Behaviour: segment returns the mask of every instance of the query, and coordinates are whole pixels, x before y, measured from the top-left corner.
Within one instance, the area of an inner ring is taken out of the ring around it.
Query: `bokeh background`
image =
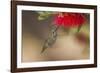
[[[41,52],[44,42],[48,36],[50,32],[50,27],[52,23],[53,19],[54,21],[54,16],[48,16],[50,17],[45,20],[41,20],[43,21],[38,20],[38,18],[39,14],[35,11],[31,11],[23,10],[22,13],[22,62],[28,62],[45,61],[52,61],[69,60],[76,60],[85,59],[89,59],[90,50],[90,46],[89,42],[90,37],[89,32],[90,32],[89,25],[90,27],[89,20],[89,14],[84,14],[87,20],[85,24],[86,25],[83,25],[78,33],[76,35],[77,29],[78,28],[73,28],[68,30],[62,27],[59,28],[57,32],[58,34],[57,39],[53,46],[50,46],[52,47],[46,49],[44,53],[43,51],[42,55]]]

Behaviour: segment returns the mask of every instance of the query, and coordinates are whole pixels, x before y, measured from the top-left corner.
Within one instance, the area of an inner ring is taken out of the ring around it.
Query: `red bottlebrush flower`
[[[86,20],[83,14],[81,13],[66,13],[68,12],[64,13],[66,12],[60,12],[62,13],[58,13],[55,17],[54,23],[59,26],[70,27],[74,27],[82,25],[85,21]]]

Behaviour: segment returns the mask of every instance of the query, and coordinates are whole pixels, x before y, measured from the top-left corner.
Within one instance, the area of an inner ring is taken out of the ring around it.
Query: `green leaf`
[[[44,11],[40,11],[42,12],[36,12],[39,14],[38,19],[39,20],[44,20],[48,18],[52,13],[53,12]]]
[[[38,16],[38,20],[44,20],[48,18],[50,16],[40,16],[42,15]]]
[[[80,30],[82,26],[82,25],[78,27],[77,32],[77,33],[81,31]]]
[[[38,16],[38,20],[44,20],[44,17],[40,16]]]

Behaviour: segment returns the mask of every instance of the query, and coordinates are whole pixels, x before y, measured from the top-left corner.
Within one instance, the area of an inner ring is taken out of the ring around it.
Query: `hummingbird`
[[[41,54],[42,53],[46,50],[46,49],[51,47],[56,41],[57,37],[57,32],[58,26],[56,25],[52,25],[51,28],[50,34],[48,38],[46,39],[42,48]]]

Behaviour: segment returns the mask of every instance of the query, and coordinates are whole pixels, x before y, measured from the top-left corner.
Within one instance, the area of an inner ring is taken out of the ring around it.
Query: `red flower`
[[[66,13],[62,12],[64,13],[58,13],[55,17],[54,23],[59,26],[70,27],[74,27],[82,25],[85,21],[85,18],[83,14],[81,13]]]

